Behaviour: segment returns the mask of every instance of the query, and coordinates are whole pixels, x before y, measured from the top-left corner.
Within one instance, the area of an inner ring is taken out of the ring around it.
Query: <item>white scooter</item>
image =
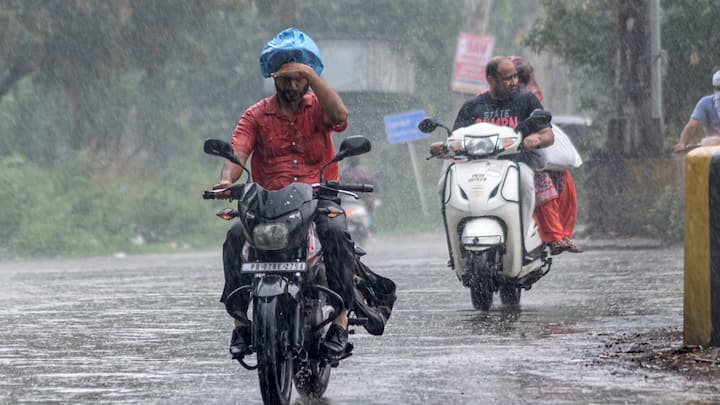
[[[441,182],[441,206],[450,256],[450,264],[463,285],[470,288],[472,304],[477,309],[486,311],[491,307],[494,293],[499,292],[502,303],[507,306],[519,306],[522,288],[527,290],[550,270],[552,260],[549,256],[549,250],[540,239],[535,222],[531,216],[527,234],[523,237],[520,192],[520,170],[518,164],[509,158],[520,151],[522,135],[511,128],[485,123],[479,123],[453,131],[427,117],[417,125],[422,132],[429,133],[440,127],[448,132],[448,152],[454,156],[443,175],[445,180]],[[539,110],[527,120],[550,120],[550,114]]]
[[[365,244],[369,236],[370,230],[370,215],[366,203],[362,200],[350,197],[342,197],[341,202],[342,208],[344,209],[347,220],[348,227],[348,231],[355,242],[361,245]]]

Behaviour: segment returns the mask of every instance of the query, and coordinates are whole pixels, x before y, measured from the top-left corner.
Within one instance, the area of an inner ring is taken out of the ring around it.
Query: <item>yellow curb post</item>
[[[692,151],[687,155],[685,165],[685,239],[684,262],[684,344],[689,345],[720,346],[720,147],[702,147]]]

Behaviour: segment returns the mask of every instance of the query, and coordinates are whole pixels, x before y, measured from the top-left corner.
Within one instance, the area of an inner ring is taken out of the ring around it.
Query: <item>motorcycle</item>
[[[340,184],[335,180],[325,181],[323,174],[326,167],[347,157],[368,153],[371,148],[370,140],[362,136],[352,136],[343,140],[335,157],[321,167],[319,184],[294,183],[277,191],[266,190],[250,180],[250,172],[236,157],[230,144],[221,140],[207,139],[204,145],[205,153],[225,158],[242,167],[248,176],[247,182],[219,190],[204,191],[203,199],[227,198],[238,201],[238,210],[227,208],[216,214],[227,221],[237,217],[241,222],[247,241],[243,249],[242,271],[254,274],[252,285],[243,285],[230,293],[226,300],[226,308],[231,315],[232,301],[241,293],[251,291],[252,348],[256,356],[256,364],[248,364],[244,357],[239,359],[240,365],[249,370],[257,370],[262,397],[265,404],[290,404],[293,382],[301,395],[316,398],[321,397],[327,388],[332,368],[351,355],[353,347],[349,342],[344,354],[338,357],[330,357],[321,350],[321,345],[329,324],[344,308],[343,299],[328,287],[321,246],[314,230],[314,218],[318,215],[344,215],[336,209],[318,207],[318,199],[336,199],[340,193],[357,197],[356,192],[372,192],[373,186],[361,184]],[[350,312],[349,326],[364,325],[368,320]],[[364,254],[356,249],[356,255]]]
[[[521,129],[533,121],[550,123],[550,113],[538,110],[515,129],[486,123],[478,123],[454,131],[430,118],[426,118],[417,125],[421,132],[430,133],[439,128],[445,129],[448,135],[447,150],[454,155],[452,162],[447,165],[441,185],[441,211],[445,229],[450,259],[450,266],[464,286],[470,289],[471,300],[474,308],[486,311],[492,306],[494,293],[498,292],[502,303],[507,306],[519,306],[522,289],[529,290],[533,284],[549,272],[552,262],[548,248],[541,240],[532,216],[524,238],[520,201],[520,170],[518,164],[509,158],[521,152]]]

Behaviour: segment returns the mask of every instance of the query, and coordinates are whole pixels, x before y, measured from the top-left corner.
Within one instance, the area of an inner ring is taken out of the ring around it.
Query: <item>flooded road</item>
[[[356,354],[335,369],[323,404],[636,403],[720,402],[720,390],[710,383],[690,381],[681,376],[658,371],[632,370],[595,362],[608,336],[682,326],[682,247],[659,250],[592,250],[576,255],[565,253],[557,258],[550,273],[522,296],[520,311],[506,311],[497,303],[489,313],[472,310],[469,294],[446,266],[447,255],[442,234],[402,239],[389,239],[368,243],[366,262],[379,273],[391,277],[398,285],[398,300],[384,337],[373,337],[360,330],[352,338]],[[218,301],[222,279],[220,251],[212,252],[0,264],[0,392],[0,403],[154,403],[261,404],[256,374],[230,361],[227,349],[232,324]]]

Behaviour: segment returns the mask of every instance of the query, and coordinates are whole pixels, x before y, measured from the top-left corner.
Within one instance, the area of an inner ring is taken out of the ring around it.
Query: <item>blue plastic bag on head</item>
[[[296,62],[305,64],[311,67],[319,76],[322,72],[324,67],[320,54],[319,49],[313,40],[307,35],[301,31],[295,28],[288,28],[280,33],[273,39],[265,45],[261,52],[259,60],[261,72],[264,78],[268,78],[279,69],[281,65],[290,62]]]

